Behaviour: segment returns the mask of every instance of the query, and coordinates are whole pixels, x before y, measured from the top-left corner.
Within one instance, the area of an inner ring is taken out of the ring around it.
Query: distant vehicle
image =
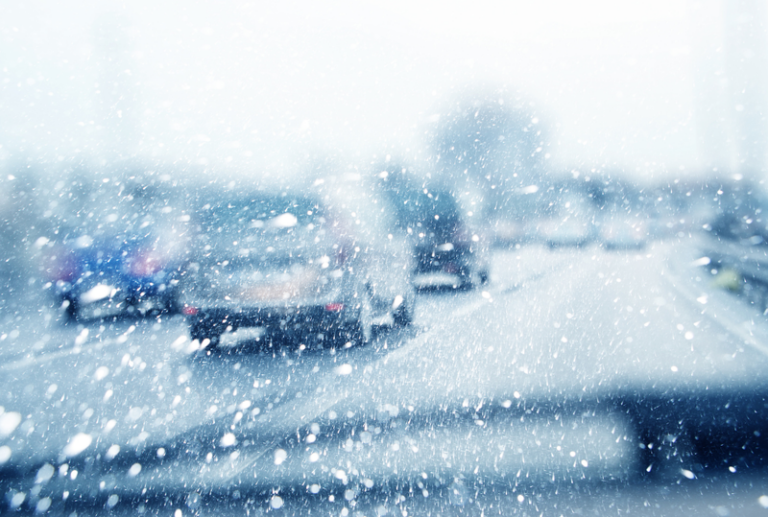
[[[471,224],[454,197],[448,190],[432,189],[404,193],[398,205],[398,215],[399,223],[408,234],[416,260],[414,275],[414,285],[419,288],[440,287],[471,288],[488,282],[490,273],[489,256],[489,245],[482,231]]]
[[[161,200],[154,200],[143,206],[131,196],[124,197],[108,191],[103,194],[105,203],[91,212],[73,217],[79,225],[69,230],[63,223],[54,239],[45,239],[42,256],[43,276],[49,281],[48,285],[70,320],[96,318],[124,313],[143,315],[152,311],[176,312],[178,307],[176,302],[179,268],[183,262],[185,250],[184,236],[185,216],[175,207]]]
[[[600,229],[600,238],[605,249],[634,248],[642,248],[646,245],[648,236],[648,229],[647,224],[643,221],[638,219],[624,218],[617,218],[602,222]]]
[[[520,221],[516,221],[504,218],[498,218],[489,225],[493,245],[502,247],[520,243],[525,241],[528,238],[526,224]]]
[[[551,248],[563,246],[568,246],[579,247],[585,245],[593,239],[593,226],[591,221],[580,218],[570,216],[560,220],[550,220],[542,223],[539,230],[544,242]]]
[[[385,325],[408,325],[413,317],[415,294],[410,282],[409,254],[403,237],[397,235],[385,204],[352,182],[323,182],[305,196],[287,188],[246,194],[199,192],[193,258],[185,271],[181,298],[192,336],[204,348],[217,347],[223,334],[245,327],[259,327],[267,332],[295,338],[309,344],[316,342],[325,347],[359,344],[369,339],[374,328]]]
[[[711,216],[710,220],[706,226],[713,235],[720,239],[735,241],[748,246],[765,245],[768,241],[768,220],[765,219],[768,212],[768,197],[762,192],[755,189],[745,192],[736,192],[727,191],[723,201],[723,206],[716,215]]]
[[[673,237],[677,235],[681,232],[685,232],[689,229],[684,218],[677,216],[664,214],[653,216],[649,222],[649,235],[655,239],[661,239]]]
[[[564,246],[573,247],[584,246],[595,238],[595,226],[594,221],[595,213],[592,198],[585,192],[572,189],[566,189],[555,197],[550,197],[550,205],[542,212],[546,214],[545,218],[539,220],[537,229],[538,240],[553,248]]]

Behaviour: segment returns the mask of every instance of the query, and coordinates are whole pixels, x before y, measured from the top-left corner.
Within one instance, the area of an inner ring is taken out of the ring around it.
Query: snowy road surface
[[[382,333],[366,346],[340,350],[297,350],[244,340],[212,357],[196,354],[181,316],[61,325],[54,310],[32,308],[0,318],[0,472],[5,471],[3,490],[25,491],[26,505],[49,495],[61,501],[63,492],[104,502],[141,493],[245,490],[247,486],[301,487],[302,493],[332,493],[340,487],[361,490],[398,480],[449,490],[457,480],[480,476],[492,480],[540,478],[553,482],[584,478],[623,479],[653,459],[638,453],[636,429],[621,408],[641,400],[673,401],[712,395],[719,403],[738,393],[760,393],[768,376],[768,328],[759,312],[712,286],[706,269],[693,265],[698,247],[689,241],[650,244],[645,250],[607,252],[596,246],[550,250],[535,245],[495,252],[490,285],[472,292],[422,292],[413,327]],[[681,404],[689,422],[706,422],[710,404]],[[695,470],[682,459],[681,471]]]

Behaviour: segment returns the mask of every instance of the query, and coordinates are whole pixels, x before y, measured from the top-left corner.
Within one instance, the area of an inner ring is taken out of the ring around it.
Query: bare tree
[[[538,118],[522,106],[512,106],[496,96],[475,94],[464,96],[455,102],[441,115],[434,133],[432,144],[435,155],[436,168],[445,180],[456,183],[470,182],[483,191],[487,209],[502,205],[516,191],[526,186],[540,182],[544,171],[543,159],[545,140]]]

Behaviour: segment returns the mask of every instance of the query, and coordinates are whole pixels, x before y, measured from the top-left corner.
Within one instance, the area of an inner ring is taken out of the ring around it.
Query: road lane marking
[[[715,309],[726,316],[720,318],[710,310],[705,313],[710,319],[754,349],[768,356],[768,348],[755,339],[751,332],[744,328],[745,321],[743,321],[729,308],[720,303],[714,302],[720,306]],[[670,268],[664,276],[668,281],[670,285],[684,298],[695,307],[702,307],[698,300],[701,294],[697,295],[684,287],[683,286],[684,281],[676,272],[672,272]],[[708,305],[712,308],[712,302],[719,297],[708,294]],[[741,323],[731,323],[736,321],[741,321]]]
[[[44,364],[58,359],[74,355],[79,355],[85,352],[89,352],[94,348],[111,344],[115,340],[107,339],[106,340],[93,343],[89,345],[69,348],[53,352],[46,352],[45,355],[39,355],[29,356],[6,364],[0,365],[0,371],[18,369],[36,365]]]

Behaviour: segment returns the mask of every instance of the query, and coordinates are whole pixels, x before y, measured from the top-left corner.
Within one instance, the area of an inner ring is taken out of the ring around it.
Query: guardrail
[[[743,297],[747,303],[754,306],[764,312],[768,311],[768,246],[748,246],[733,242],[718,242],[716,247],[714,243],[703,248],[704,254],[710,261],[707,267],[711,270],[715,270],[720,279],[716,284]]]

